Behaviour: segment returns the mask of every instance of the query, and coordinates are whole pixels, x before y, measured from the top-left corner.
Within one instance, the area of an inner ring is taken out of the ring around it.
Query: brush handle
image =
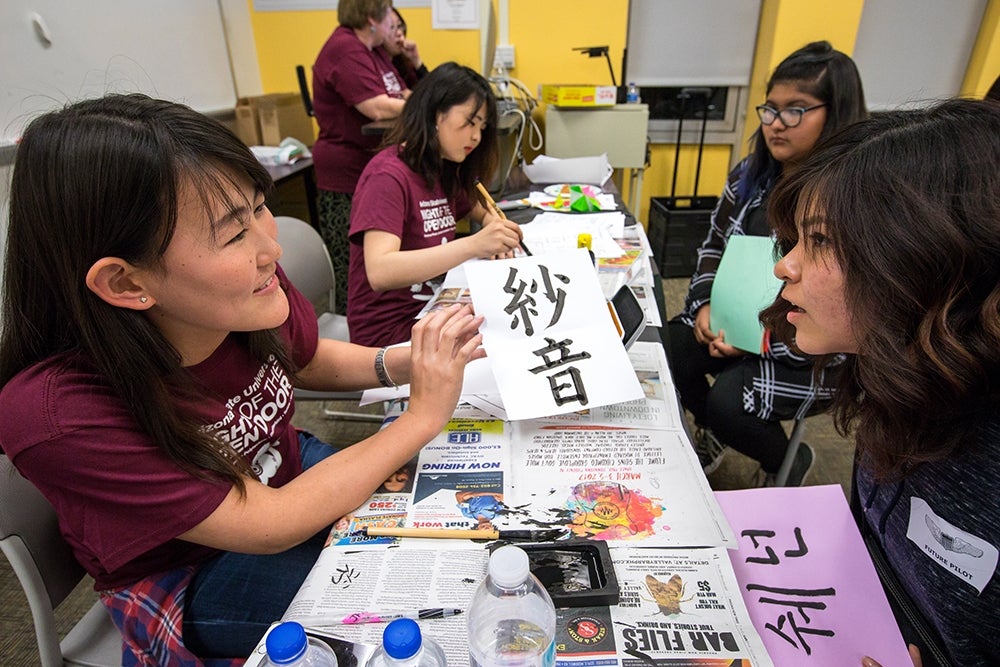
[[[377,527],[369,527],[365,529],[367,535],[374,537],[413,537],[447,539],[459,539],[492,540],[499,539],[500,533],[495,530],[447,529],[431,528],[415,528],[397,527],[393,528]]]

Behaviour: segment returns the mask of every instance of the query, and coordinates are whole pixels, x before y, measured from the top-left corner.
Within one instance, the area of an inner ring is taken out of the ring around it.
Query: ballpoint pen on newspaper
[[[501,210],[487,190],[483,185],[481,181],[477,181],[476,186],[485,199],[488,206],[490,206],[499,217],[506,219],[505,213]],[[532,254],[524,243],[522,238],[519,242],[521,248],[527,256],[531,256]]]
[[[503,540],[510,541],[540,542],[552,540],[567,536],[567,531],[563,529],[535,529],[517,530],[424,528],[402,527],[366,527],[359,532],[369,537],[415,537],[437,539]]]
[[[453,608],[427,608],[418,610],[383,612],[355,612],[339,618],[338,614],[316,615],[301,617],[293,618],[304,626],[320,627],[374,623],[388,623],[394,620],[405,618],[417,620],[449,618],[461,614],[463,609]]]

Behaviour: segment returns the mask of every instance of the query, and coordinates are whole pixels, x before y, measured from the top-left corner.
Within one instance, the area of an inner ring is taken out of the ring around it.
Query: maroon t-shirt
[[[353,193],[360,174],[377,149],[381,136],[362,134],[362,126],[373,121],[356,109],[355,105],[383,94],[402,100],[406,88],[386,51],[381,46],[370,50],[358,38],[351,27],[340,26],[332,34],[321,50],[313,67],[313,106],[319,129],[319,136],[312,149],[317,185],[321,189],[334,192]]]
[[[158,573],[205,560],[217,551],[175,538],[207,518],[229,493],[232,484],[220,479],[200,479],[184,471],[164,455],[137,424],[128,409],[85,356],[65,352],[19,372],[0,392],[0,446],[24,476],[39,488],[56,510],[61,532],[88,573],[95,579],[95,590],[119,588]],[[273,360],[263,364],[253,359],[237,336],[230,335],[207,360],[189,369],[208,389],[194,410],[203,423],[247,459],[263,483],[280,487],[301,472],[296,431],[290,422],[294,411],[290,379]],[[303,366],[314,356],[318,341],[317,321],[311,304],[294,288],[288,287],[290,314],[282,329],[296,363]],[[283,285],[288,280],[279,272]]]
[[[352,341],[364,345],[379,346],[408,341],[415,316],[432,296],[434,287],[428,283],[416,284],[406,288],[376,292],[371,287],[367,278],[363,248],[364,231],[373,230],[387,231],[401,239],[401,250],[414,250],[442,244],[455,238],[456,221],[467,215],[471,209],[468,197],[461,195],[455,199],[447,197],[439,182],[428,188],[423,178],[414,172],[399,159],[397,147],[391,146],[378,153],[364,170],[353,200],[349,235],[350,257],[348,284],[348,324]]]

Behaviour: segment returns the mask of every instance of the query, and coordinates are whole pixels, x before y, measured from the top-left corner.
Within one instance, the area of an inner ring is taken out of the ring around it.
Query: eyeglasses
[[[770,126],[776,119],[780,118],[784,126],[788,128],[792,128],[798,126],[801,122],[803,116],[806,112],[827,106],[827,102],[809,107],[788,107],[779,111],[767,105],[760,105],[755,108],[762,124]]]

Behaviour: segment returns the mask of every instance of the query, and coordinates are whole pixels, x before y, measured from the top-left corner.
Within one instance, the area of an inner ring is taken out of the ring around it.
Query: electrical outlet
[[[503,45],[496,47],[494,59],[496,63],[502,64],[505,68],[509,70],[515,67],[514,45]]]

